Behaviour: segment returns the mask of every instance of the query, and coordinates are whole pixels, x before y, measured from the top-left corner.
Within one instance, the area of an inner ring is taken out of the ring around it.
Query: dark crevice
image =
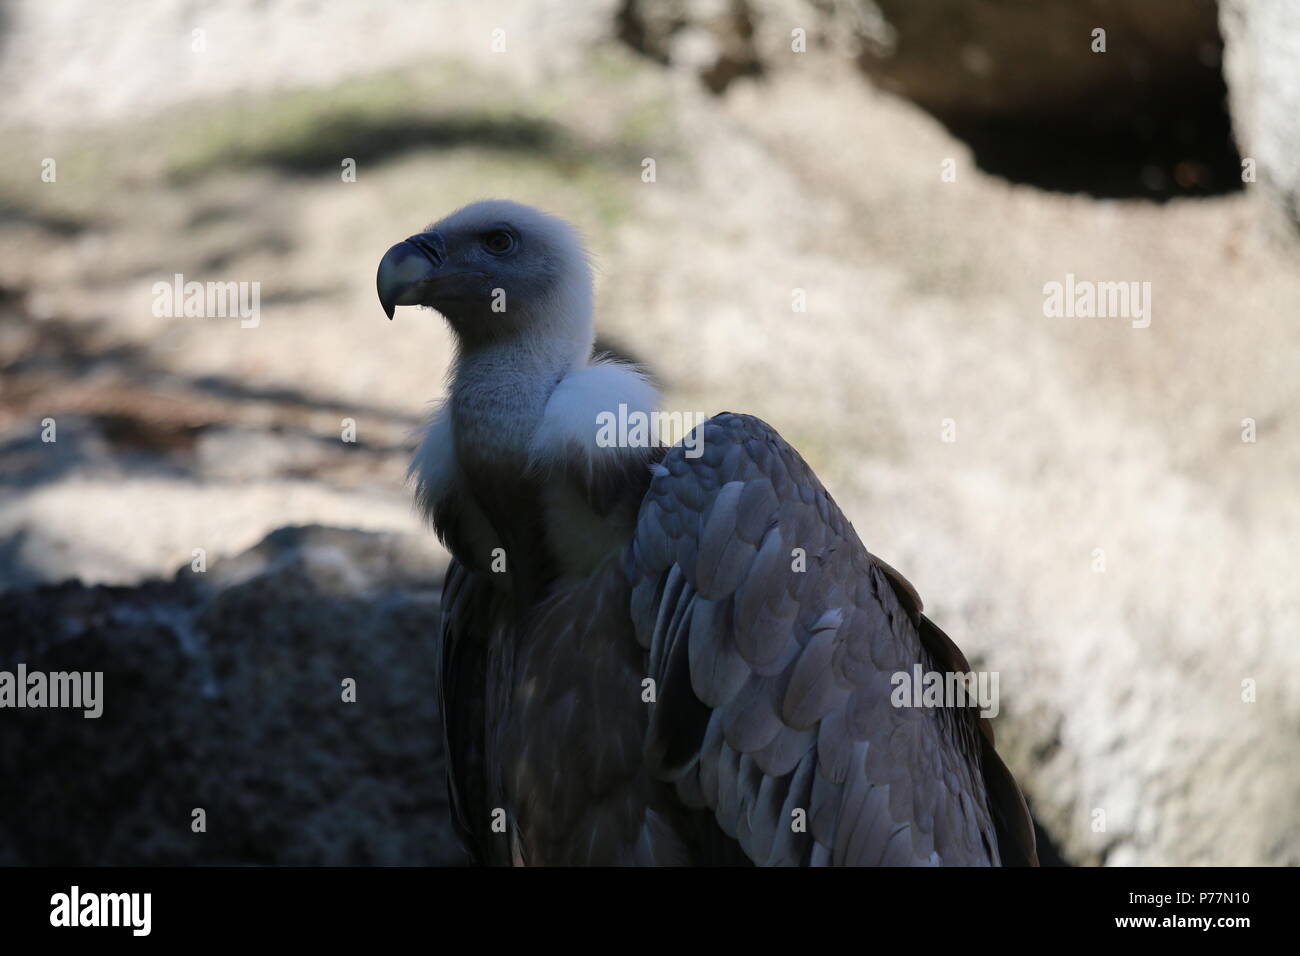
[[[1216,73],[1211,83],[1173,91],[1111,121],[1091,116],[1061,115],[1028,119],[975,122],[957,120],[944,123],[951,132],[972,147],[977,166],[987,173],[1050,191],[1087,194],[1100,198],[1142,198],[1161,201],[1182,197],[1221,195],[1242,189],[1241,159],[1234,143],[1223,78]]]

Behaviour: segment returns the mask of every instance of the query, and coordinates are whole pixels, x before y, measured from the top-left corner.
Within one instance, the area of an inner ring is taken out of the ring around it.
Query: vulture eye
[[[514,237],[508,231],[501,230],[488,233],[484,240],[484,244],[488,251],[495,255],[504,255],[512,251],[515,245]]]

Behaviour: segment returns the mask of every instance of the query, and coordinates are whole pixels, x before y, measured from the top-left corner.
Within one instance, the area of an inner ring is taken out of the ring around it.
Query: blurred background
[[[415,517],[404,478],[416,427],[443,390],[451,338],[436,314],[404,309],[388,323],[374,297],[374,268],[387,247],[465,202],[494,195],[537,204],[580,225],[597,262],[600,344],[649,364],[674,410],[751,412],[771,422],[809,460],[872,551],[902,570],[976,667],[1001,672],[998,742],[1039,820],[1045,861],[1079,865],[1300,864],[1300,422],[1300,5],[1288,0],[582,0],[435,0],[387,6],[344,0],[210,0],[145,4],[12,0],[0,4],[0,667],[105,671],[105,716],[49,711],[0,713],[0,863],[454,863],[430,680],[443,553]],[[1047,317],[1044,286],[1068,280],[1151,283],[1151,319]],[[158,317],[154,283],[258,282],[260,319]],[[340,680],[357,680],[357,703],[340,704]]]

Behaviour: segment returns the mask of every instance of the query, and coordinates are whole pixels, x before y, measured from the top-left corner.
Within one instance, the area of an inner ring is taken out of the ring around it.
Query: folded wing
[[[703,425],[702,455],[692,459],[677,445],[657,468],[623,567],[629,581],[632,623],[656,686],[645,738],[646,765],[655,777],[672,783],[685,806],[711,809],[719,826],[755,863],[769,865],[854,865],[1035,863],[1032,827],[1019,789],[993,750],[991,728],[970,708],[893,707],[894,674],[970,669],[953,643],[921,613],[920,599],[903,578],[869,552],[801,457],[768,425],[750,416],[723,414]]]

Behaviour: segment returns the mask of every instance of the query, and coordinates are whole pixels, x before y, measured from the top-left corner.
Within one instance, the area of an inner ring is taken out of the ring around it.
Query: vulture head
[[[553,345],[557,340],[571,343],[578,354],[585,355],[592,342],[592,276],[587,256],[576,230],[569,223],[525,205],[505,200],[485,200],[463,207],[389,249],[379,264],[376,287],[384,310],[391,320],[397,305],[424,305],[439,311],[451,325],[463,350],[517,339]]]

